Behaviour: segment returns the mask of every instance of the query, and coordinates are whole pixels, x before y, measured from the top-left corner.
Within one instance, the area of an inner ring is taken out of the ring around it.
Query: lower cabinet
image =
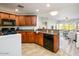
[[[22,43],[36,43],[40,45],[41,46],[43,46],[43,33],[39,33],[31,32],[20,32],[22,37]]]
[[[22,39],[22,43],[34,43],[34,32],[21,32]]]
[[[35,36],[36,40],[35,38],[35,43],[40,44],[38,45],[43,46],[43,33],[36,33]]]
[[[54,35],[54,44],[53,51],[56,52],[59,50],[59,39],[58,35]]]
[[[34,32],[26,32],[27,38],[25,39],[29,39],[26,41],[29,43],[34,43],[34,39],[35,41],[34,36]]]
[[[41,33],[39,32],[40,33],[30,32],[21,32],[22,38],[22,43],[35,43],[41,46],[46,48],[47,49],[51,51],[56,52],[59,50],[59,35],[55,33],[53,34],[55,35]]]
[[[22,43],[26,43],[27,42],[26,37],[26,32],[20,32],[21,34]]]

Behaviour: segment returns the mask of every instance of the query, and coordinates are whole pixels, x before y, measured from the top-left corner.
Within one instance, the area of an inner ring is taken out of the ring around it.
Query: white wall
[[[56,25],[56,23],[55,19],[51,19],[44,17],[46,18],[42,17],[37,18],[39,19],[38,27],[42,28],[43,26],[44,28],[44,22],[47,22],[47,28],[50,29],[52,28],[50,27]]]

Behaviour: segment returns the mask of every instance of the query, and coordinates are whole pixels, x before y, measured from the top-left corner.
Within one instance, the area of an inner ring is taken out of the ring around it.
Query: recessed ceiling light
[[[36,9],[37,12],[39,12],[39,9]]]
[[[58,14],[58,11],[52,11],[51,10],[50,15],[54,16]]]
[[[50,7],[50,4],[46,4],[46,7]]]
[[[17,12],[20,10],[16,9],[14,10]]]

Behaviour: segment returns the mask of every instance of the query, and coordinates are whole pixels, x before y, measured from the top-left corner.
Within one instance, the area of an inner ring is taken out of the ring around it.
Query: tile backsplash
[[[17,29],[17,27],[20,29],[18,30],[27,30],[32,29],[33,30],[37,27],[35,26],[3,26],[1,27],[0,28],[0,32],[2,28],[13,28]]]
[[[33,29],[36,27],[34,26],[19,26],[19,29],[22,30]]]

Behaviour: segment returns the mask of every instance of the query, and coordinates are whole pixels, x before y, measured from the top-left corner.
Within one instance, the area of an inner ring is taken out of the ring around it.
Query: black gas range
[[[2,35],[6,35],[15,34],[17,33],[15,29],[16,28],[3,28],[1,29]]]

